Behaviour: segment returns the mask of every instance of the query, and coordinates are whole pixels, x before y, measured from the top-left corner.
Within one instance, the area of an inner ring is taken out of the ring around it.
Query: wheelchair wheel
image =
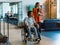
[[[27,43],[27,40],[25,38],[24,43]]]
[[[28,37],[28,33],[25,33],[24,36],[24,43],[27,43]]]
[[[40,42],[40,40],[36,40],[38,41],[39,44]]]

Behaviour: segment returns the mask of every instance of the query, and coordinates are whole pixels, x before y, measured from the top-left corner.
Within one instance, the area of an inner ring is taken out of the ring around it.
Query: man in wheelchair
[[[39,26],[35,21],[33,17],[32,18],[33,12],[31,11],[29,11],[27,15],[29,17],[26,17],[24,21],[25,25],[25,29],[27,29],[27,31],[29,34],[29,38],[32,39],[32,31],[33,31],[35,35],[35,39],[36,39],[40,38],[38,36],[37,28],[35,27],[36,25],[39,29]]]

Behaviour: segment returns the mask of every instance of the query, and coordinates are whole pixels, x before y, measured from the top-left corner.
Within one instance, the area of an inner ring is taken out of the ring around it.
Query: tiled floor
[[[55,40],[59,37],[60,33],[60,31],[51,31],[49,32],[42,32],[41,35],[45,36],[53,40]]]
[[[22,42],[23,38],[22,31],[23,33],[23,30],[19,28],[17,28],[17,26],[10,24],[9,25],[9,42],[5,44],[1,44],[4,45],[28,45]],[[59,37],[60,39],[60,33],[58,32],[42,32],[41,37],[42,38],[39,44],[40,45],[60,45],[59,41],[60,41]],[[7,27],[6,29],[6,36],[7,34]],[[3,31],[3,27],[1,27],[2,29],[2,33]],[[35,45],[39,45],[37,44],[32,44]],[[2,26],[4,25],[2,24],[1,24]],[[5,22],[5,24],[6,24],[6,23]],[[5,27],[6,27],[6,26],[5,25]],[[54,38],[55,38],[55,39],[54,40]],[[30,45],[31,45],[31,44],[30,43]]]

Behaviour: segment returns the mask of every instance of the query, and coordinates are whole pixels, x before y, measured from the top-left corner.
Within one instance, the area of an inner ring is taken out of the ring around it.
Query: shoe
[[[41,36],[39,39],[41,40]]]
[[[29,34],[26,33],[25,35],[27,36]]]

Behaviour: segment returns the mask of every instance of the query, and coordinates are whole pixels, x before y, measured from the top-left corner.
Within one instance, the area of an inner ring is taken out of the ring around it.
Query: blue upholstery
[[[45,20],[46,23],[50,22],[48,23],[53,22],[60,22],[60,20],[56,19],[49,19]]]
[[[59,22],[60,22],[60,20],[54,19],[48,19],[44,21],[45,25],[45,29],[48,30],[60,30],[60,29],[57,28],[56,23]]]

